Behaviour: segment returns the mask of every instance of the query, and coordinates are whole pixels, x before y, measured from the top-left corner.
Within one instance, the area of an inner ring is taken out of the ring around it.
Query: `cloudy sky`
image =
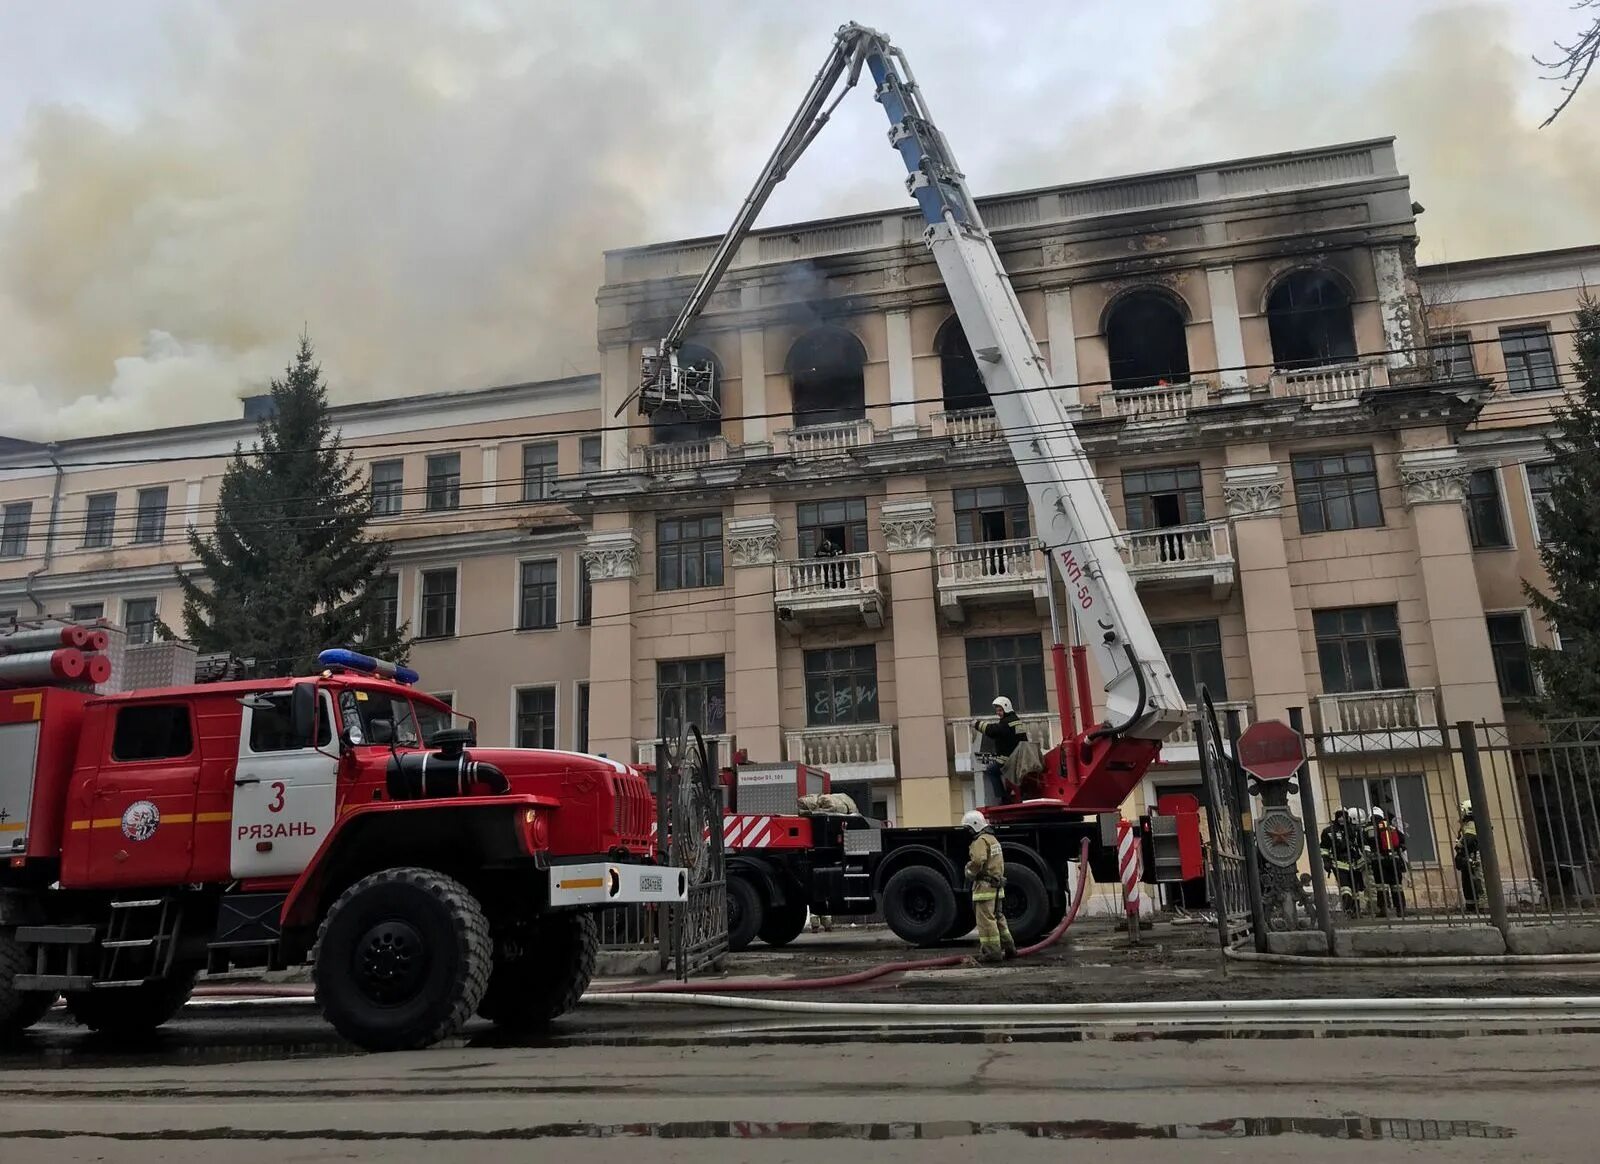
[[[907,51],[934,112],[979,193],[1393,134],[1423,215],[1424,258],[1439,259],[1600,242],[1600,82],[1548,130],[1536,129],[1558,95],[1530,58],[1581,21],[1567,0],[924,0],[565,0],[0,0],[0,422],[9,435],[78,435],[237,415],[237,398],[282,367],[302,326],[310,329],[339,400],[481,386],[594,368],[593,300],[601,249],[721,230],[824,56],[834,27],[850,18],[883,29]],[[904,197],[879,110],[865,91],[854,95],[768,207],[764,224],[897,205]]]

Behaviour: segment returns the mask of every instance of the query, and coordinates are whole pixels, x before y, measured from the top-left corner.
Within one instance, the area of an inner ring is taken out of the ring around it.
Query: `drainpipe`
[[[46,446],[46,451],[55,473],[50,509],[47,524],[42,565],[26,575],[25,590],[39,617],[45,617],[46,608],[35,592],[35,580],[48,571],[52,563],[54,543],[64,478],[64,469],[58,459],[59,446],[53,442]]]

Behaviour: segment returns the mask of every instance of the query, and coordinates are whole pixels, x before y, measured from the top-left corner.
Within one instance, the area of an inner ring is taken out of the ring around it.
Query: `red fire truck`
[[[601,757],[556,751],[475,748],[476,724],[414,688],[415,672],[343,650],[324,652],[316,677],[211,684],[100,695],[53,685],[0,690],[0,1037],[39,1020],[61,995],[75,1018],[96,1030],[123,1034],[152,1030],[178,1011],[202,971],[312,964],[319,1007],[340,1033],[368,1049],[420,1048],[453,1035],[475,1013],[515,1030],[539,1027],[575,1004],[594,972],[597,910],[625,903],[685,900],[688,874],[655,863],[653,798],[640,771]]]

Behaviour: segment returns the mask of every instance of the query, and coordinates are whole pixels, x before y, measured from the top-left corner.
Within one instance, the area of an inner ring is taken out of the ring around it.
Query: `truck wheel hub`
[[[914,920],[918,922],[926,922],[933,916],[936,910],[935,902],[932,894],[919,888],[906,893],[904,900],[905,912]]]
[[[387,921],[370,928],[359,943],[358,968],[359,978],[364,991],[375,1000],[384,1003],[402,1002],[413,994],[424,973],[426,961],[420,934],[405,922]]]

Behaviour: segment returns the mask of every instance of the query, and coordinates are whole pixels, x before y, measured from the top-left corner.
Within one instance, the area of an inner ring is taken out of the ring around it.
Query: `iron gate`
[[[658,748],[658,830],[666,839],[668,864],[685,868],[690,878],[686,902],[667,906],[668,916],[660,935],[678,979],[683,980],[708,967],[719,967],[728,950],[727,885],[723,839],[723,801],[715,743],[708,745],[698,727],[687,725],[672,748],[663,745]]]
[[[1199,693],[1198,719],[1195,732],[1205,793],[1211,845],[1210,895],[1222,944],[1225,948],[1251,934],[1253,913],[1251,893],[1250,850],[1244,830],[1244,817],[1249,803],[1244,799],[1242,774],[1238,771],[1209,693],[1203,686]]]

